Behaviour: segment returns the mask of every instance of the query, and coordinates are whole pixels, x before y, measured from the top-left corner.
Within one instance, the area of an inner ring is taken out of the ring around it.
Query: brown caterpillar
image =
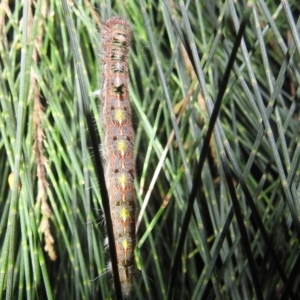
[[[127,296],[132,292],[133,277],[135,269],[134,262],[135,232],[135,204],[134,181],[135,176],[134,147],[134,133],[131,120],[131,109],[129,100],[128,85],[128,55],[130,47],[132,31],[131,24],[125,19],[119,16],[110,18],[103,24],[101,40],[102,82],[101,94],[102,102],[102,116],[104,132],[103,154],[105,161],[105,178],[108,191],[118,263],[118,268],[123,296]]]

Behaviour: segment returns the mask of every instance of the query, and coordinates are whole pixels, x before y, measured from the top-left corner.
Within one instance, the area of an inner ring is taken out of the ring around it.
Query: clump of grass
[[[90,95],[100,87],[99,36],[102,21],[115,14],[129,18],[134,26],[134,39],[130,60],[130,96],[134,113],[133,120],[136,134],[135,155],[137,174],[135,185],[139,210],[135,256],[137,268],[133,298],[142,299],[185,299],[297,299],[299,282],[298,273],[300,228],[298,219],[299,159],[299,62],[300,46],[296,1],[278,3],[260,0],[254,3],[197,1],[184,3],[148,1],[131,1],[111,7],[110,2],[96,2],[48,1],[48,6],[42,1],[0,1],[0,112],[2,184],[0,190],[0,298],[55,299],[109,299],[115,297],[111,287],[111,277],[107,272],[108,254],[104,246],[106,230],[102,220],[106,208],[104,180],[101,176],[101,158],[98,151],[102,136],[98,97]],[[224,85],[224,76],[246,8],[251,11],[228,81]],[[211,140],[205,140],[218,94],[221,89],[225,89]],[[201,151],[208,148],[201,174],[197,175]],[[45,215],[37,205],[37,200],[47,206]],[[11,190],[6,180],[12,172],[13,177]],[[46,217],[44,234],[38,228]],[[170,270],[176,264],[176,277],[171,277]],[[197,192],[194,204],[190,195],[192,190]],[[51,246],[49,251],[44,250],[45,245]]]

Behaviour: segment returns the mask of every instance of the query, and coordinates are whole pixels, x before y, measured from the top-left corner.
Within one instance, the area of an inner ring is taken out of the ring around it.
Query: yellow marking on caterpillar
[[[122,221],[126,221],[126,219],[130,216],[130,212],[125,208],[123,208],[120,213],[120,217],[124,220]]]
[[[126,240],[125,238],[122,242],[122,245],[125,250],[127,250],[129,245],[127,238]]]
[[[128,148],[126,142],[123,140],[121,140],[117,142],[117,150],[121,152],[126,152],[127,148]]]
[[[121,185],[125,185],[127,182],[127,178],[125,174],[123,174],[119,176],[118,179],[118,180]]]
[[[126,120],[126,116],[124,112],[124,110],[120,109],[116,109],[115,112],[114,116],[115,120],[120,122]]]

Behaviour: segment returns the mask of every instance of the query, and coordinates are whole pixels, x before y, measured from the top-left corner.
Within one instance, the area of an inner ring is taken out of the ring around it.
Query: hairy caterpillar
[[[105,178],[109,196],[110,205],[116,249],[117,253],[118,267],[122,291],[125,297],[129,295],[132,289],[132,282],[135,269],[134,264],[135,230],[135,202],[134,185],[135,169],[134,154],[133,150],[134,146],[134,133],[131,120],[131,109],[129,100],[128,85],[128,55],[130,46],[132,30],[129,22],[122,17],[112,17],[103,24],[101,40],[102,82],[101,94],[102,102],[102,116],[104,132],[103,154],[105,161]]]

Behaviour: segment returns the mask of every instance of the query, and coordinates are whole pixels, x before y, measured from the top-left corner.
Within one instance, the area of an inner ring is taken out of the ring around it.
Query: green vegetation
[[[122,15],[130,20],[134,28],[132,49],[130,55],[130,93],[136,137],[135,151],[137,168],[136,189],[138,212],[137,220],[136,271],[133,299],[299,299],[300,232],[299,173],[300,140],[299,101],[300,67],[299,8],[296,1],[213,1],[205,0],[184,2],[150,1],[86,1],[57,0],[17,1],[0,0],[0,164],[2,172],[0,190],[0,299],[113,299],[112,276],[106,271],[110,252],[105,248],[106,226],[104,219],[106,201],[102,167],[98,162],[101,149],[102,127],[99,113],[101,102],[94,92],[101,87],[101,67],[99,62],[101,21],[113,15]],[[242,19],[246,23],[241,44],[236,40]],[[234,62],[230,74],[225,72],[230,62]],[[208,132],[213,129],[212,139],[206,138]],[[215,123],[212,118],[213,114],[219,117]]]

